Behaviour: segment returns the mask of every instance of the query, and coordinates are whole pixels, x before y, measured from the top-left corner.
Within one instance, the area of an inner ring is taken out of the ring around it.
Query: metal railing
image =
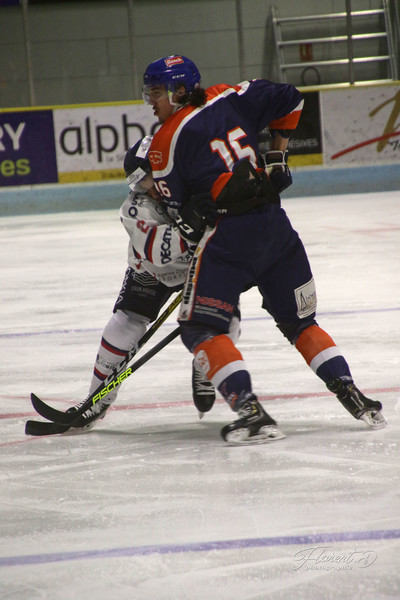
[[[294,69],[313,69],[320,77],[317,67],[330,67],[347,65],[347,83],[354,84],[356,80],[354,65],[362,63],[388,63],[390,76],[386,80],[397,80],[399,76],[399,35],[400,31],[399,18],[399,9],[397,1],[391,6],[390,0],[382,0],[382,8],[370,10],[351,11],[351,0],[345,0],[346,11],[342,12],[314,15],[308,15],[293,17],[280,17],[275,6],[271,7],[273,33],[277,55],[279,72],[281,81],[287,81],[287,71]],[[316,60],[303,60],[299,62],[286,62],[285,57],[285,49],[298,45],[321,45],[331,43],[333,48],[337,49],[337,44],[347,43],[347,57]],[[346,33],[341,35],[306,37],[291,39],[283,39],[282,27],[291,24],[296,24],[297,32],[305,24],[312,25],[314,31],[318,31],[318,26],[320,22],[325,23],[339,22],[345,26]],[[368,56],[354,56],[354,43],[373,40],[386,40],[386,52]],[[353,24],[360,19],[371,19],[371,17],[382,20],[386,30],[353,34]]]

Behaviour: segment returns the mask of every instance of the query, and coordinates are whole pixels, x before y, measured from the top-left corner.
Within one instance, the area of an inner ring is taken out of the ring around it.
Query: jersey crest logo
[[[149,154],[149,159],[152,164],[156,165],[161,163],[162,161],[162,153],[159,151],[150,151]]]
[[[172,58],[168,58],[164,61],[167,67],[169,67],[173,66],[177,64],[184,64],[183,58],[179,56],[176,56]]]

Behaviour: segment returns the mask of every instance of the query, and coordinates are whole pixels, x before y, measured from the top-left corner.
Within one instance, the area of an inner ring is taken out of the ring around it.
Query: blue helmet
[[[168,92],[174,93],[178,86],[184,86],[188,93],[192,92],[195,88],[199,86],[201,78],[200,73],[194,63],[189,59],[183,56],[177,55],[172,55],[157,60],[149,64],[143,76],[143,97],[145,102],[148,103],[148,97],[146,97],[150,88],[155,86],[164,85]]]
[[[151,172],[151,166],[148,158],[148,154],[153,136],[147,136],[141,139],[128,150],[125,156],[124,163],[124,167],[126,178],[130,188],[135,191],[143,191],[135,187],[141,182],[143,178]]]

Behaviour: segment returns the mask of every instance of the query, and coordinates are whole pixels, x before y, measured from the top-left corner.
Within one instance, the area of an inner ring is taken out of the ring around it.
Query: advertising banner
[[[138,102],[57,107],[53,109],[0,110],[0,186],[15,186],[50,183],[68,183],[124,179],[123,162],[126,150],[144,135],[153,135],[160,125],[155,118],[150,107]],[[400,163],[400,84],[377,86],[304,92],[305,103],[298,127],[289,141],[289,165],[295,167],[314,165],[340,166],[355,164]]]
[[[54,127],[59,183],[113,179],[124,177],[123,162],[127,150],[137,141],[146,135],[152,135],[159,126],[149,106],[138,104],[127,105],[92,106],[73,108],[66,108],[54,109]]]
[[[291,166],[299,166],[319,164],[323,162],[319,98],[319,91],[304,93],[304,105],[298,126],[290,138],[288,146],[289,152],[289,161]]]
[[[8,112],[0,112],[0,186],[11,186],[28,185],[42,183],[53,183],[58,181],[57,174],[53,120],[52,110],[36,110],[34,111]]]
[[[326,91],[321,93],[323,125],[324,164],[331,166],[339,166],[353,164],[376,164],[377,162],[392,163],[400,162],[400,85],[386,85],[376,87],[354,88],[346,90]]]

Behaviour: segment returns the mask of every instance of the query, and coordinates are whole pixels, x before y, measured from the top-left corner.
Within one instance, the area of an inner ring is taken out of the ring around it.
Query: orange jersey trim
[[[169,117],[162,125],[161,129],[157,131],[153,138],[149,153],[149,158],[153,172],[156,171],[165,169],[168,163],[169,158],[170,144],[171,139],[177,129],[186,116],[195,110],[195,107],[188,105],[183,107]],[[155,146],[157,147],[157,151],[151,150]]]
[[[199,107],[195,107],[190,105],[186,105],[179,109],[174,113],[163,123],[161,128],[155,134],[149,152],[149,158],[153,172],[162,172],[167,168],[170,158],[171,143],[174,136],[179,129],[185,118],[195,111],[203,110],[207,105],[208,102],[213,100],[226,92],[230,93],[239,92],[243,88],[239,85],[232,86],[224,84],[219,84],[206,89],[206,104]]]
[[[303,104],[302,100],[301,103],[293,110],[290,113],[279,119],[274,120],[269,123],[269,129],[284,129],[293,130],[297,127],[300,117],[302,110]]]
[[[223,173],[217,178],[212,187],[211,192],[212,197],[214,201],[217,199],[222,190],[228,182],[232,176],[232,172]]]

